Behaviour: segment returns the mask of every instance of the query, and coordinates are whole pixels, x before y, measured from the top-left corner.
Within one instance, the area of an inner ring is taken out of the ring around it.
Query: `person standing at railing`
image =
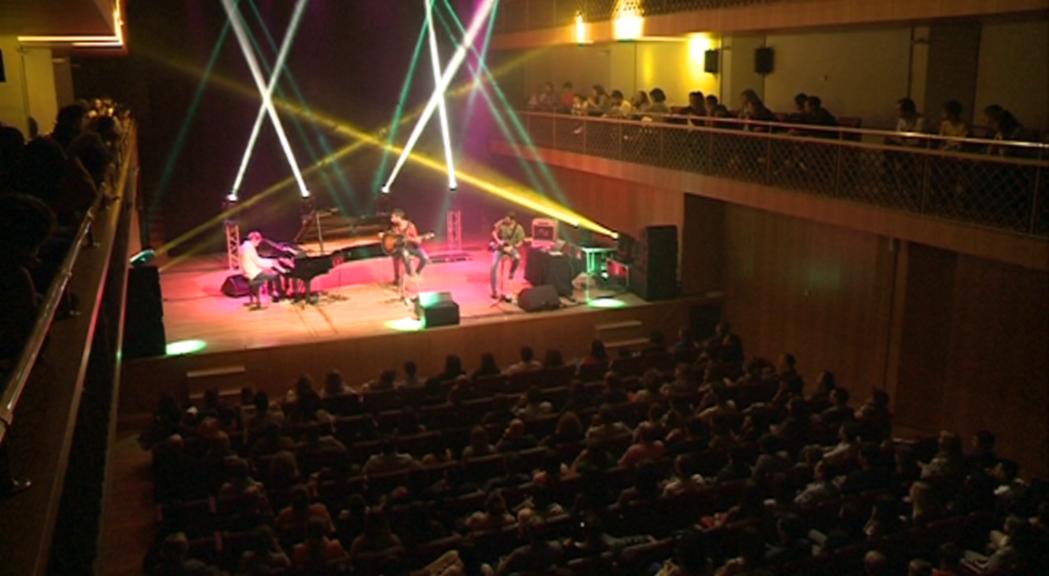
[[[31,334],[37,317],[40,298],[30,272],[36,263],[39,248],[52,234],[55,228],[55,215],[41,200],[30,196],[10,194],[0,196],[0,374],[5,373],[13,365]]]

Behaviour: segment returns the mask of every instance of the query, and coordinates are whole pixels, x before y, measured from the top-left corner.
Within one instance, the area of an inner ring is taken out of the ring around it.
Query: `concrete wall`
[[[998,104],[1013,112],[1022,124],[1029,128],[1049,129],[1049,20],[1037,19],[1017,22],[994,22],[985,24],[982,30],[976,90],[977,122],[982,122],[980,111],[987,105]]]

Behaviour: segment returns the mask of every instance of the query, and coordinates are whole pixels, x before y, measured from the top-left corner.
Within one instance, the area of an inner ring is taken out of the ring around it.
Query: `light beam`
[[[444,94],[444,90],[440,88],[441,78],[441,72],[436,35],[433,23],[433,0],[423,0],[426,12],[426,23],[428,32],[432,66],[435,82],[435,90],[439,90],[438,95],[438,112],[445,154],[446,166],[447,164],[449,190],[454,191],[458,188],[456,180],[446,104]]]

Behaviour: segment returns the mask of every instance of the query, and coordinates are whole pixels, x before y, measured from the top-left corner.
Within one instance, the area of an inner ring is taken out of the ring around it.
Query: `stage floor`
[[[413,308],[400,300],[395,286],[391,285],[393,270],[390,259],[382,258],[346,263],[314,281],[314,287],[324,290],[316,306],[284,301],[272,305],[264,295],[265,309],[252,310],[245,306],[246,298],[235,299],[224,296],[219,289],[228,273],[224,254],[196,257],[160,268],[167,343],[199,339],[206,344],[205,353],[253,349],[394,333],[398,331],[419,329]],[[450,292],[459,305],[462,325],[502,322],[533,317],[514,304],[492,302],[489,296],[490,253],[485,250],[468,250],[469,261],[433,263],[423,271],[422,292]],[[589,292],[591,300],[615,296],[616,305],[629,307],[645,304],[637,295],[596,289]],[[562,299],[563,309],[540,314],[578,314],[592,310],[582,290],[577,290],[575,303]],[[511,293],[528,286],[523,278],[524,261]]]

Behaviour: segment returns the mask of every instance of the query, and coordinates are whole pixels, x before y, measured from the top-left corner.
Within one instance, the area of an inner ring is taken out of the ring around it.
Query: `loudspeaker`
[[[760,47],[755,50],[755,73],[766,75],[772,73],[774,66],[774,50],[770,47]]]
[[[163,308],[158,268],[152,266],[129,269],[125,318],[125,332],[123,346],[123,356],[128,359],[164,355],[166,351],[166,337],[163,322]]]
[[[460,324],[460,312],[459,305],[454,301],[450,292],[421,293],[416,303],[416,313],[423,322],[425,328],[455,325]]]
[[[673,225],[648,226],[643,231],[637,260],[630,270],[630,285],[632,290],[644,299],[654,300],[671,298],[677,296],[677,266],[678,254],[677,227]]]
[[[706,73],[717,74],[719,71],[720,56],[719,50],[715,49],[706,50],[704,56],[704,70]]]
[[[241,298],[249,295],[249,281],[243,274],[235,274],[227,277],[223,283],[221,289],[222,293],[228,297],[233,298]]]
[[[524,289],[518,294],[518,306],[523,310],[527,312],[533,312],[547,310],[554,310],[560,308],[560,297],[555,287],[548,284],[542,285]]]

